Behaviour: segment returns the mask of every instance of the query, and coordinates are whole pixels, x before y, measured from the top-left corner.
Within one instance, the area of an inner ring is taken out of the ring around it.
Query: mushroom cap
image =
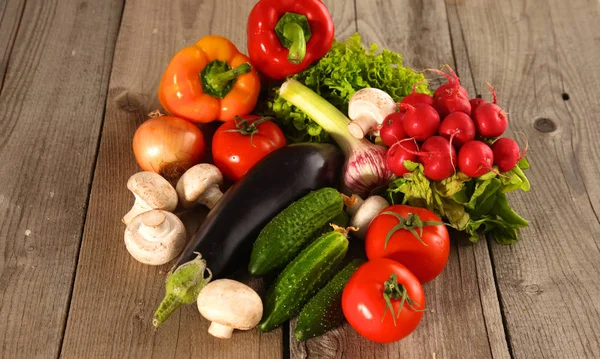
[[[186,230],[184,225],[178,217],[172,213],[161,210],[151,210],[135,217],[128,225],[124,234],[124,239],[126,247],[130,254],[139,262],[151,265],[161,265],[167,263],[180,254],[184,247],[186,242]]]
[[[386,116],[396,111],[397,105],[390,95],[380,89],[372,88],[365,88],[355,92],[349,103],[348,114],[350,119],[354,120],[363,115],[371,116],[376,120],[378,124],[382,124]]]
[[[143,205],[151,209],[160,209],[168,211],[173,211],[176,209],[178,200],[176,191],[168,181],[158,174],[153,172],[145,171],[143,172],[139,172],[131,176],[127,183],[127,188],[135,195],[137,200],[143,202]]]
[[[198,297],[197,302],[198,308],[201,315],[208,320],[236,329],[247,330],[251,329],[259,323],[263,313],[263,305],[260,297],[252,288],[240,282],[228,279],[220,279],[211,282],[202,289]]]
[[[206,163],[202,163],[194,166],[187,170],[178,181],[176,187],[176,192],[183,207],[189,207],[195,203],[206,191],[209,187],[214,185],[221,186],[223,182],[223,176],[219,169],[214,165]]]
[[[389,204],[386,199],[381,196],[375,195],[374,196],[368,197],[360,206],[350,221],[350,225],[359,228],[358,231],[354,232],[354,236],[358,238],[364,239],[368,228],[373,219],[378,215],[381,211],[389,206]]]

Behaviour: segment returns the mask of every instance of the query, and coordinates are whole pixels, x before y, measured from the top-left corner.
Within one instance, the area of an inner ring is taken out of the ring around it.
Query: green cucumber
[[[327,281],[333,272],[342,261],[348,251],[348,243],[347,234],[342,228],[341,232],[337,230],[325,234],[307,247],[290,263],[286,267],[266,293],[264,300],[264,310],[262,319],[258,326],[261,331],[266,332],[275,328],[298,313],[306,303]]]
[[[295,337],[300,341],[304,341],[323,334],[328,331],[337,327],[343,323],[344,319],[341,303],[343,289],[346,284],[352,275],[365,261],[361,259],[355,259],[349,263],[333,277],[329,283],[324,287],[307,303],[299,314],[295,330]]]
[[[332,188],[327,187],[312,192],[289,206],[276,216],[263,228],[253,246],[248,267],[249,272],[256,276],[261,276],[273,270],[284,266],[294,258],[323,226],[331,222],[343,209],[343,200],[339,192]]]

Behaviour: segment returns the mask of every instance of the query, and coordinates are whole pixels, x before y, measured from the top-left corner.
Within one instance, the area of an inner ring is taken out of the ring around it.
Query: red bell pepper
[[[253,65],[261,72],[268,77],[275,80],[280,80],[304,70],[327,53],[331,47],[334,36],[334,24],[326,5],[320,0],[261,0],[254,7],[249,16],[247,31],[249,56]]]

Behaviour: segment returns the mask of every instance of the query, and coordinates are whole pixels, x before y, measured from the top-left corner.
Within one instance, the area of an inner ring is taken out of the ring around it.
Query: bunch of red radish
[[[380,130],[380,136],[385,145],[390,146],[386,158],[388,168],[398,177],[410,172],[404,165],[405,160],[421,163],[426,177],[431,180],[440,181],[452,176],[456,171],[456,163],[461,172],[470,177],[479,177],[491,171],[495,173],[511,171],[525,154],[526,150],[521,153],[517,142],[509,138],[500,138],[508,127],[507,115],[497,104],[497,97],[494,88],[488,84],[492,92],[493,102],[488,102],[480,98],[469,99],[466,89],[460,85],[459,79],[453,70],[448,66],[453,77],[439,70],[430,70],[446,77],[448,82],[437,89],[432,97],[426,94],[416,93],[415,89],[399,103],[399,111],[387,116]],[[493,169],[493,165],[497,166],[498,170]]]

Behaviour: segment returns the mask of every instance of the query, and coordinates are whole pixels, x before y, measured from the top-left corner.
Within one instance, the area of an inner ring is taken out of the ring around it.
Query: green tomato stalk
[[[330,103],[313,91],[296,80],[290,79],[281,85],[279,92],[280,96],[301,110],[323,128],[334,140],[340,146],[346,157],[346,162],[343,175],[343,188],[345,192],[355,193],[361,196],[366,196],[373,190],[379,187],[386,186],[393,177],[393,173],[386,166],[386,148],[372,143],[365,139],[358,139],[351,135],[348,129],[349,120],[346,116]]]

